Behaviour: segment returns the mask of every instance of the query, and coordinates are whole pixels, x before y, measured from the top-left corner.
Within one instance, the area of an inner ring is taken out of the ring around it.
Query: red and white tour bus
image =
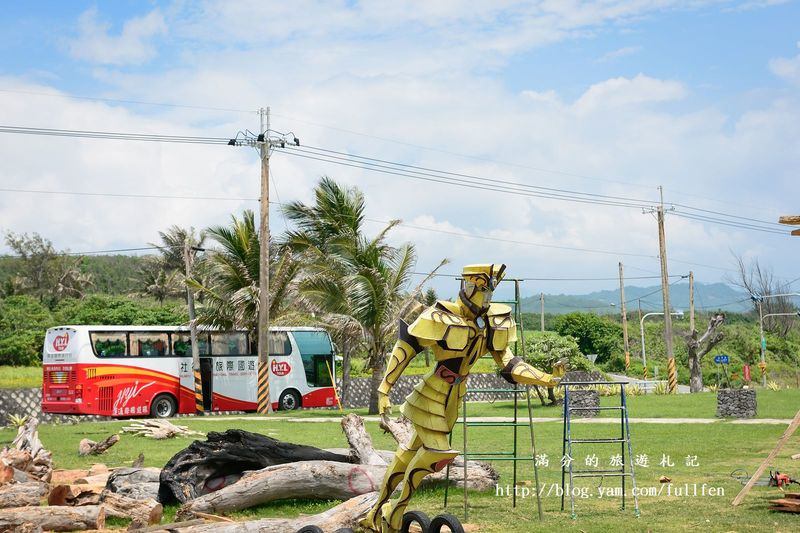
[[[188,327],[148,326],[62,326],[49,329],[46,334],[43,355],[42,411],[50,413],[101,415],[119,417],[144,416],[169,417],[179,413],[194,413],[195,407],[190,336]],[[270,394],[273,408],[290,410],[302,407],[325,407],[337,405],[331,377],[335,361],[333,346],[329,335],[324,329],[309,327],[278,327],[270,329]],[[257,371],[256,340],[244,331],[200,330],[198,334],[205,411],[256,411]]]

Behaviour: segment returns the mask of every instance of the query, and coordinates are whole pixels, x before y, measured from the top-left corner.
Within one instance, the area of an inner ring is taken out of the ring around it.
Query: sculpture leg
[[[441,470],[459,454],[454,450],[442,450],[428,449],[424,445],[416,453],[406,468],[403,486],[399,499],[395,503],[389,502],[383,504],[381,510],[382,519],[381,528],[381,533],[395,533],[401,529],[403,515],[413,494],[421,483],[424,477],[434,472]]]
[[[383,479],[377,503],[375,505],[361,522],[360,525],[369,530],[380,531],[380,510],[384,503],[388,501],[392,493],[403,478],[409,464],[422,444],[415,431],[410,440],[410,444],[406,447],[401,444],[396,451],[392,462],[389,466]]]

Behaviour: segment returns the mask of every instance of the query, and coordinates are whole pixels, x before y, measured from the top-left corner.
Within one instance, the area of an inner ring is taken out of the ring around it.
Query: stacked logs
[[[51,453],[44,448],[38,436],[38,420],[32,418],[18,429],[18,434],[10,446],[0,451],[0,531],[71,531],[104,528],[106,516],[117,516],[132,519],[134,525],[144,526],[160,522],[162,515],[162,506],[152,497],[138,500],[116,492],[107,486],[113,473],[104,465],[95,465],[88,470],[52,470]],[[41,506],[45,497],[48,506]]]

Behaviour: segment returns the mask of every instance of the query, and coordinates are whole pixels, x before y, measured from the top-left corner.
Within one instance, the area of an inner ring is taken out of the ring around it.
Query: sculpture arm
[[[416,355],[423,349],[422,340],[415,337],[409,333],[408,326],[405,322],[401,321],[398,330],[398,339],[395,344],[389,358],[386,371],[382,380],[378,388],[379,398],[379,402],[378,409],[381,414],[390,410],[391,406],[388,395],[391,389]]]
[[[525,385],[536,385],[548,387],[554,387],[558,385],[560,378],[542,371],[524,362],[521,358],[514,355],[510,348],[507,348],[503,351],[495,351],[491,352],[493,358],[498,366],[502,369],[501,376],[511,383],[517,383]]]

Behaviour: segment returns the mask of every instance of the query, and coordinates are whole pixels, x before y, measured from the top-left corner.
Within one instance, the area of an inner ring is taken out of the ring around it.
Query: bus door
[[[302,398],[302,407],[323,407],[335,405],[335,396],[331,377],[334,370],[334,356],[333,349],[329,334],[322,330],[313,330],[309,331],[291,331],[300,353],[305,380],[307,386]]]
[[[202,387],[203,405],[203,411],[211,411],[213,406],[213,385],[214,363],[213,359],[210,357],[200,357],[200,367]]]
[[[173,351],[180,379],[179,410],[180,413],[195,413],[194,378],[192,364],[192,353],[190,336],[189,332],[180,332],[171,334]],[[205,379],[202,372],[203,362],[209,353],[209,344],[208,333],[204,332],[198,332],[197,336],[200,355],[201,367],[201,379]],[[204,396],[204,406],[206,403]]]

